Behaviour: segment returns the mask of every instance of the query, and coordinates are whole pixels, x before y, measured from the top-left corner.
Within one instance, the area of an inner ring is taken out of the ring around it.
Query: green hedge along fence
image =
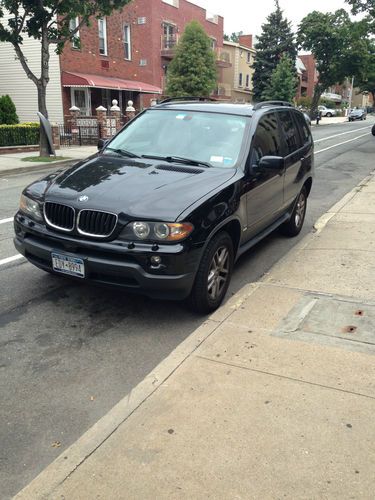
[[[39,144],[39,124],[31,122],[29,123],[25,123],[13,125],[0,125],[0,147],[14,146],[27,145],[35,145]]]

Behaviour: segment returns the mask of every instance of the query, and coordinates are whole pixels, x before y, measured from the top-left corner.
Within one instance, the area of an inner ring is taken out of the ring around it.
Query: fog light
[[[150,260],[151,261],[151,265],[154,266],[159,266],[161,263],[161,257],[159,256],[152,256]]]

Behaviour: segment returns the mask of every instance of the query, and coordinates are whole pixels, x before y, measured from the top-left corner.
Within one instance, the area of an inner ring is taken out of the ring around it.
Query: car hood
[[[122,158],[110,155],[99,155],[84,162],[74,166],[56,176],[49,176],[28,188],[31,194],[39,192],[39,197],[47,201],[65,203],[77,208],[97,209],[121,214],[127,218],[140,218],[173,221],[192,204],[229,181],[236,173],[236,169],[206,168],[149,160]]]

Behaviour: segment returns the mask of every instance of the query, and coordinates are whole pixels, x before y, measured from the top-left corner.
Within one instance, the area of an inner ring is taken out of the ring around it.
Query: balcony
[[[223,68],[228,68],[232,66],[231,61],[231,57],[229,52],[219,49],[217,52],[217,56],[216,63],[218,67]]]
[[[168,59],[172,59],[174,55],[175,48],[178,42],[179,38],[179,34],[175,33],[176,34],[165,35],[161,35],[161,56]]]

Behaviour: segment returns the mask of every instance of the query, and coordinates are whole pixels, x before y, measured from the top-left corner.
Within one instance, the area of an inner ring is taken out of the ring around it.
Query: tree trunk
[[[38,108],[39,112],[43,114],[48,119],[48,114],[46,100],[46,91],[49,80],[49,61],[50,57],[49,50],[49,45],[47,28],[47,24],[45,23],[42,28],[41,47],[41,76],[38,80],[37,86],[38,94]],[[40,129],[40,156],[49,156],[49,147],[47,137],[42,126]]]
[[[316,84],[314,88],[314,92],[311,105],[310,112],[310,117],[311,119],[315,119],[317,115],[318,111],[318,106],[320,98],[324,90],[321,86],[320,84]]]

